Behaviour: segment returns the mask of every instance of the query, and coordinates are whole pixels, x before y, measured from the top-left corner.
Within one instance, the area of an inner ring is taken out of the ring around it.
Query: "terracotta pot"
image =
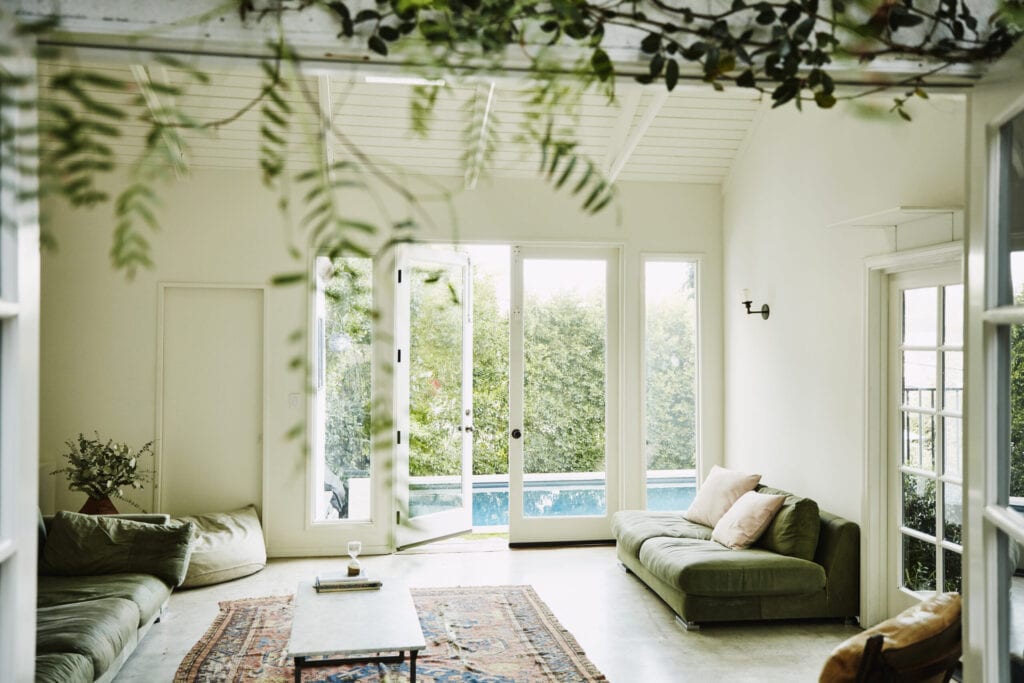
[[[80,513],[93,515],[108,514],[117,514],[118,511],[109,497],[104,497],[100,499],[89,497],[85,503],[79,511]]]

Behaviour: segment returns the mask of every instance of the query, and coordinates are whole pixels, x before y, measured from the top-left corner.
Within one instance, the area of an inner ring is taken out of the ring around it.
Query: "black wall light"
[[[749,289],[742,289],[742,303],[746,308],[747,315],[760,313],[762,319],[767,320],[770,314],[770,310],[768,304],[763,304],[758,311],[758,309],[752,309],[752,302]]]

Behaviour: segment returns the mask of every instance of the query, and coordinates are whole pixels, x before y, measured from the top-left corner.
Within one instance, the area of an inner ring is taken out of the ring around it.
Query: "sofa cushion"
[[[139,628],[155,616],[170,596],[170,590],[164,582],[154,576],[146,574],[112,574],[99,576],[38,576],[37,607],[50,607],[63,604],[83,602],[100,598],[121,598],[134,602],[139,610]]]
[[[812,499],[799,497],[785,491],[764,486],[758,486],[756,491],[767,494],[786,495],[786,500],[770,525],[755,545],[780,554],[806,560],[813,560],[818,543],[821,523],[818,504]]]
[[[764,533],[783,503],[785,496],[759,493],[754,491],[750,491],[742,495],[713,528],[712,540],[732,549],[743,549],[748,547]]]
[[[143,573],[155,575],[172,586],[180,585],[185,576],[191,551],[192,525],[166,526],[109,517],[86,515],[62,511],[57,513],[52,522],[40,564],[40,574],[74,576],[125,573]]]
[[[715,465],[699,489],[689,509],[682,514],[690,521],[713,528],[730,507],[745,493],[755,488],[760,481],[761,475],[744,473],[727,469]]]
[[[52,653],[38,655],[35,659],[35,683],[91,683],[94,679],[94,673],[91,660],[82,654],[74,653]]]
[[[638,555],[641,546],[649,539],[659,537],[707,539],[711,538],[712,528],[685,520],[679,513],[669,512],[653,512],[630,510],[614,513],[612,520],[612,531],[621,549],[633,556]]]
[[[62,653],[77,653],[90,658],[95,676],[100,676],[106,671],[125,648],[136,641],[140,613],[134,602],[119,598],[103,598],[84,602],[67,604],[37,609],[37,627],[36,650],[39,654]]]
[[[787,595],[806,594],[824,590],[826,582],[824,569],[816,563],[760,549],[731,550],[715,542],[681,538],[652,538],[642,545],[639,556],[640,563],[662,581],[687,593],[695,595],[731,597]]]
[[[265,568],[267,558],[262,529],[255,507],[251,505],[231,512],[210,513],[178,518],[182,522],[192,522],[195,526],[193,549],[183,587],[205,586],[250,575]]]

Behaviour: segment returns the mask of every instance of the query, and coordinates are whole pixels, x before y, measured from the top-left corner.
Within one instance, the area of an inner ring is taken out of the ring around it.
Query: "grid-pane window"
[[[902,292],[902,312],[900,417],[902,425],[900,451],[900,534],[901,586],[910,591],[960,590],[963,510],[962,480],[963,332],[962,315],[963,285],[954,285],[907,288]]]

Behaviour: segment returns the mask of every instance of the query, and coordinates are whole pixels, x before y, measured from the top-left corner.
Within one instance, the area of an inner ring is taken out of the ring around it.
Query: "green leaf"
[[[661,42],[661,34],[650,33],[643,38],[640,44],[641,51],[646,54],[652,54],[656,53],[660,50]]]
[[[286,286],[304,282],[306,278],[306,273],[303,271],[290,273],[279,274],[272,277],[271,281],[274,286]]]
[[[368,46],[370,50],[383,56],[388,56],[388,48],[385,42],[377,35],[373,35],[368,40]]]
[[[385,40],[391,42],[399,39],[401,34],[396,28],[389,26],[381,26],[378,30],[378,35]]]
[[[818,106],[825,109],[832,108],[836,103],[836,99],[832,94],[823,92],[817,92],[815,95],[815,100]]]
[[[607,53],[601,47],[594,50],[591,59],[591,64],[595,73],[601,81],[606,81],[613,77],[614,71],[612,63]]]
[[[665,76],[665,80],[667,88],[670,92],[674,89],[677,84],[679,76],[679,67],[678,62],[674,59],[669,59],[666,65]]]

